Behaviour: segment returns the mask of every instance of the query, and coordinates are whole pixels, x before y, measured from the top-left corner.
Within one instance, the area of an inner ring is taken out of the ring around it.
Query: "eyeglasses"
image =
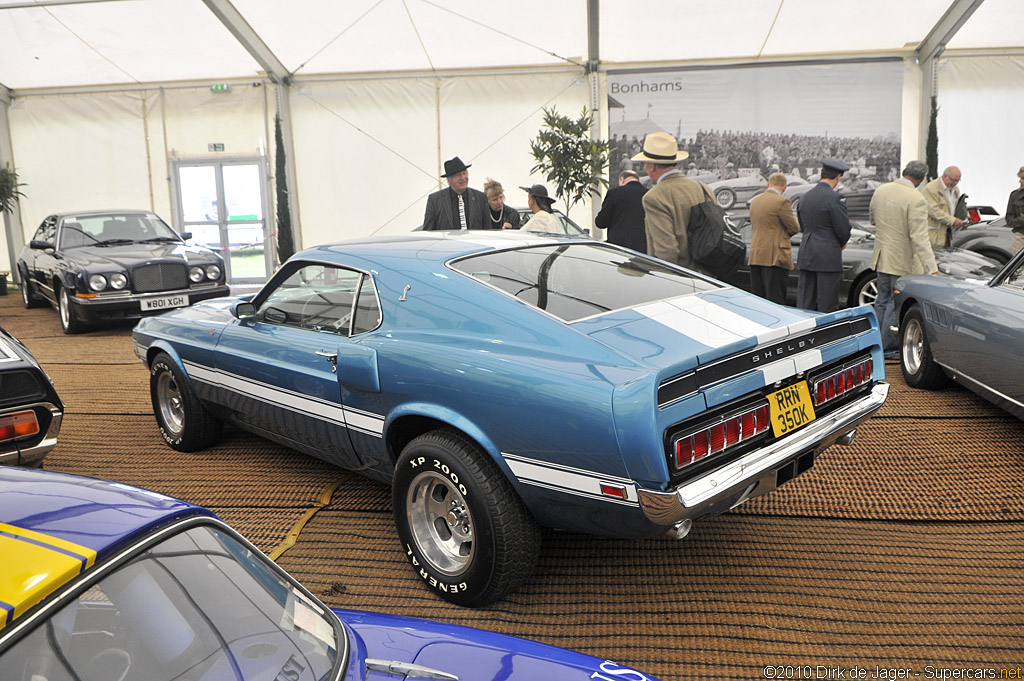
[[[952,178],[947,175],[942,176],[951,184],[955,184],[959,183],[960,179],[961,178],[955,178],[957,179]]]

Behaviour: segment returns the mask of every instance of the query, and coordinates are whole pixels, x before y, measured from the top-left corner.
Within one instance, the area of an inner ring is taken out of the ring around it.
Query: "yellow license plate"
[[[775,392],[768,395],[772,427],[775,436],[779,437],[799,428],[816,419],[806,381],[801,381],[793,385]]]

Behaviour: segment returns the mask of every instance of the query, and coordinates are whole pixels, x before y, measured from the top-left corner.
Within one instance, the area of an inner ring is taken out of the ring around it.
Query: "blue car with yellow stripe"
[[[366,612],[329,609],[257,549],[209,511],[157,493],[117,483],[46,471],[9,467],[0,469],[0,677],[5,681],[271,681],[381,680],[399,678],[531,681],[538,679],[588,680],[601,678],[655,681],[651,676],[613,662],[513,637],[453,625]]]
[[[417,576],[440,596],[461,605],[480,606],[502,597],[529,577],[541,549],[539,526],[628,538],[685,536],[695,521],[712,518],[805,472],[827,446],[851,441],[856,427],[882,405],[887,395],[877,322],[867,305],[823,315],[780,306],[690,271],[609,243],[511,232],[421,232],[320,246],[295,254],[256,295],[211,301],[144,320],[134,329],[135,352],[151,373],[151,397],[158,427],[170,447],[189,452],[216,444],[224,422],[390,484],[401,548]]]

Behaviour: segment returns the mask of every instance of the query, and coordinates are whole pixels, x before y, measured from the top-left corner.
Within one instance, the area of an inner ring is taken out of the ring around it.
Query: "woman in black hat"
[[[527,231],[564,234],[565,232],[559,220],[552,214],[551,210],[555,199],[549,196],[547,188],[542,184],[535,184],[530,187],[519,187],[528,193],[528,205],[534,215],[522,226]]]

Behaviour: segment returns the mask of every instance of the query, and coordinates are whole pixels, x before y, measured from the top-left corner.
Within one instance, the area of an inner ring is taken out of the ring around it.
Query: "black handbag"
[[[721,278],[730,273],[746,259],[746,245],[741,236],[731,227],[724,211],[702,185],[706,200],[692,207],[687,228],[688,246],[692,260],[716,277]]]

